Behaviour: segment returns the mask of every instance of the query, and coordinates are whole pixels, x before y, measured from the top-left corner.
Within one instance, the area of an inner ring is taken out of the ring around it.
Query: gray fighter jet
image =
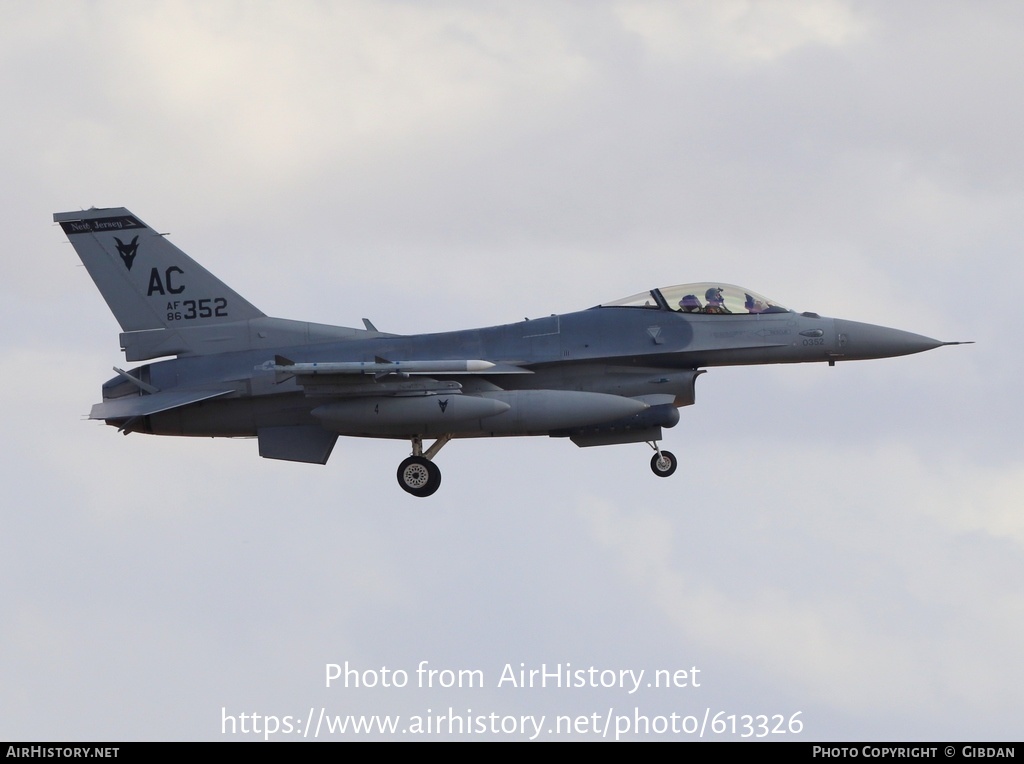
[[[655,450],[650,464],[655,475],[666,478],[677,469],[677,457],[659,446],[663,430],[679,422],[678,408],[695,402],[695,380],[708,366],[843,361],[906,355],[950,344],[899,330],[794,311],[751,290],[717,282],[661,287],[581,311],[493,327],[422,335],[380,333],[367,318],[364,330],[269,317],[124,208],[94,209],[54,214],[122,328],[119,342],[129,362],[175,357],[123,370],[102,386],[102,402],[93,406],[90,416],[128,433],[214,437],[256,437],[262,457],[319,464],[327,461],[339,435],[410,440],[412,453],[398,468],[398,484],[410,494],[427,497],[436,491],[442,478],[433,458],[453,438],[535,435],[567,438],[580,447],[645,442]]]

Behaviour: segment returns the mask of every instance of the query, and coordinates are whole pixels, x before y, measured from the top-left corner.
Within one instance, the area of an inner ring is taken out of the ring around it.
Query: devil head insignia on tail
[[[123,243],[119,238],[114,237],[117,244],[117,250],[127,269],[130,271],[135,257],[136,257],[138,245],[138,236],[135,236],[132,241],[128,244]]]

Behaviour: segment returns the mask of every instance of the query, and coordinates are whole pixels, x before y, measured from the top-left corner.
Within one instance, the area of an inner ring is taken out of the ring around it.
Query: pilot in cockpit
[[[686,313],[702,313],[702,307],[698,298],[692,294],[687,294],[679,301],[680,311]]]
[[[707,303],[702,311],[706,314],[731,314],[731,312],[725,305],[721,287],[712,287],[707,290],[705,294],[705,298]]]

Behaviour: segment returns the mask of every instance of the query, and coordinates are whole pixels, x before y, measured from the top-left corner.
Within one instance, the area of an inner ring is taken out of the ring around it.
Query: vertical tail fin
[[[60,224],[124,332],[160,329],[180,329],[215,325],[263,317],[263,313],[167,240],[124,208],[93,209],[87,211],[56,213],[53,220]]]

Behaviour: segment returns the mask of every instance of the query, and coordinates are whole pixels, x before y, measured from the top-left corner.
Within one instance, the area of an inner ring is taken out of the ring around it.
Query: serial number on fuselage
[[[197,300],[172,301],[167,303],[167,321],[189,320],[201,318],[222,317],[228,317],[227,304],[227,299],[222,297],[204,298]]]

